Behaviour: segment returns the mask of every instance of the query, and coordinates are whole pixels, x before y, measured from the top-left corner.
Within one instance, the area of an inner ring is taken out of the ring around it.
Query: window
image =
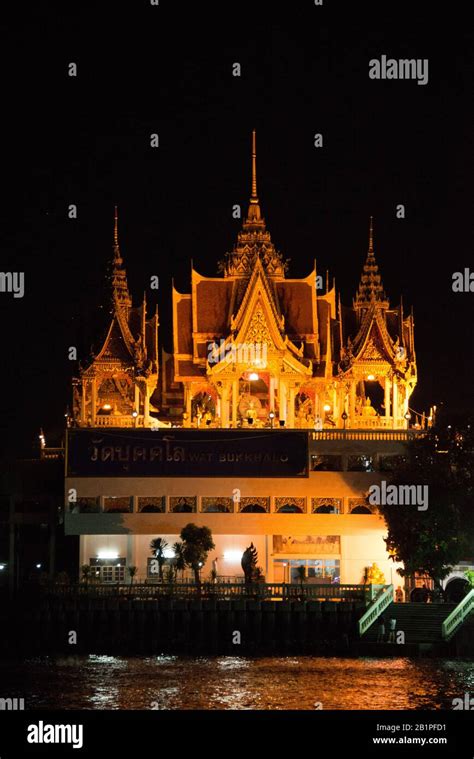
[[[141,513],[165,513],[165,496],[160,496],[156,497],[138,497],[138,511]]]
[[[241,513],[266,513],[266,509],[262,505],[256,504],[249,504],[245,506],[241,509]]]
[[[348,456],[348,471],[355,471],[374,472],[375,468],[374,457],[365,455],[361,455],[357,456]]]
[[[90,565],[92,569],[91,575],[96,581],[106,583],[121,583],[125,582],[126,558],[109,559],[99,559],[90,559]]]
[[[277,559],[274,563],[278,575],[285,577],[284,582],[298,583],[301,582],[301,576],[299,568],[304,566],[305,572],[305,577],[304,582],[311,584],[334,584],[340,582],[340,559],[334,559],[319,558],[310,559],[305,558],[301,559]],[[278,570],[283,567],[283,572]]]
[[[196,497],[170,497],[170,511],[173,513],[192,513],[196,512],[197,501]]]
[[[342,471],[342,456],[334,455],[319,455],[313,454],[311,457],[311,467],[312,471]]]
[[[366,506],[362,505],[358,505],[352,509],[350,513],[353,514],[368,514],[370,515],[372,513],[370,509]]]
[[[127,513],[132,511],[132,501],[131,497],[127,496],[123,497],[109,496],[104,496],[104,513]]]
[[[303,510],[298,506],[294,504],[286,504],[278,508],[278,513],[303,513]]]

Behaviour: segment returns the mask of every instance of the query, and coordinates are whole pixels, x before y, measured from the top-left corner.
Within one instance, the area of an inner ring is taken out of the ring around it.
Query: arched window
[[[186,503],[179,503],[173,507],[173,513],[192,513],[194,510],[192,506]]]
[[[353,514],[366,514],[370,515],[372,513],[368,507],[362,505],[358,505],[352,509],[350,513]]]
[[[339,511],[334,505],[328,504],[323,504],[319,506],[314,510],[314,513],[328,514],[332,514],[339,513]]]
[[[264,507],[259,504],[248,504],[241,509],[241,513],[266,513],[266,511]]]
[[[303,513],[301,508],[298,506],[294,504],[284,504],[284,505],[278,508],[278,513]]]

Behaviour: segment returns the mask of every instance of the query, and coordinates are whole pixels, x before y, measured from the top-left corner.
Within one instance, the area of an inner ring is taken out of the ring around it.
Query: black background
[[[121,246],[134,299],[139,302],[152,274],[159,275],[160,343],[171,350],[171,278],[179,291],[190,291],[190,259],[201,274],[215,275],[217,262],[232,246],[241,223],[230,215],[234,204],[246,205],[250,188],[250,133],[257,128],[258,186],[262,208],[276,246],[291,260],[289,276],[307,276],[316,257],[319,274],[334,276],[344,304],[352,303],[367,249],[368,216],[375,216],[375,250],[392,306],[403,296],[405,308],[414,307],[419,383],[410,405],[419,411],[444,401],[454,419],[465,419],[472,407],[472,294],[453,294],[452,273],[472,264],[472,27],[460,4],[324,2],[322,8],[307,0],[296,3],[190,3],[162,0],[157,8],[147,2],[101,3],[99,10],[76,3],[26,7],[18,19],[3,20],[2,71],[2,199],[0,219],[2,271],[25,271],[26,293],[22,301],[1,293],[3,418],[11,453],[31,454],[42,425],[49,445],[59,441],[65,407],[70,401],[70,378],[78,366],[67,359],[67,348],[73,344],[86,359],[92,343],[100,338],[107,314],[106,269],[111,256],[113,204],[119,205]],[[422,87],[414,81],[370,81],[368,61],[383,54],[396,58],[429,58],[429,83]],[[67,207],[77,203],[80,218],[68,221]],[[405,203],[406,220],[396,220],[395,205]],[[324,149],[313,148],[314,133],[323,133]],[[67,65],[77,61],[78,78],[67,77]],[[148,136],[157,131],[161,147],[152,150]],[[241,63],[242,77],[232,77],[232,63]]]

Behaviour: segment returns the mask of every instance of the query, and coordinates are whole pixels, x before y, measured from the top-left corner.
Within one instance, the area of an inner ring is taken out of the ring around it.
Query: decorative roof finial
[[[256,133],[255,128],[252,133],[252,177],[251,198],[250,202],[254,203],[258,203],[257,190],[256,162]]]
[[[373,216],[370,216],[369,231],[369,245],[368,252],[373,255]]]

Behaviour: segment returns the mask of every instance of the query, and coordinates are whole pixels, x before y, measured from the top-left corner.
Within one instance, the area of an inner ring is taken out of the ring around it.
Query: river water
[[[257,658],[223,656],[194,658],[179,656],[121,657],[91,655],[56,658],[50,657],[31,659],[22,663],[4,663],[0,665],[0,697],[25,698],[25,709],[144,709],[281,710],[286,709],[311,710],[316,708],[346,710],[361,709],[452,709],[452,698],[463,698],[466,692],[474,693],[474,661],[470,660],[293,657]]]

